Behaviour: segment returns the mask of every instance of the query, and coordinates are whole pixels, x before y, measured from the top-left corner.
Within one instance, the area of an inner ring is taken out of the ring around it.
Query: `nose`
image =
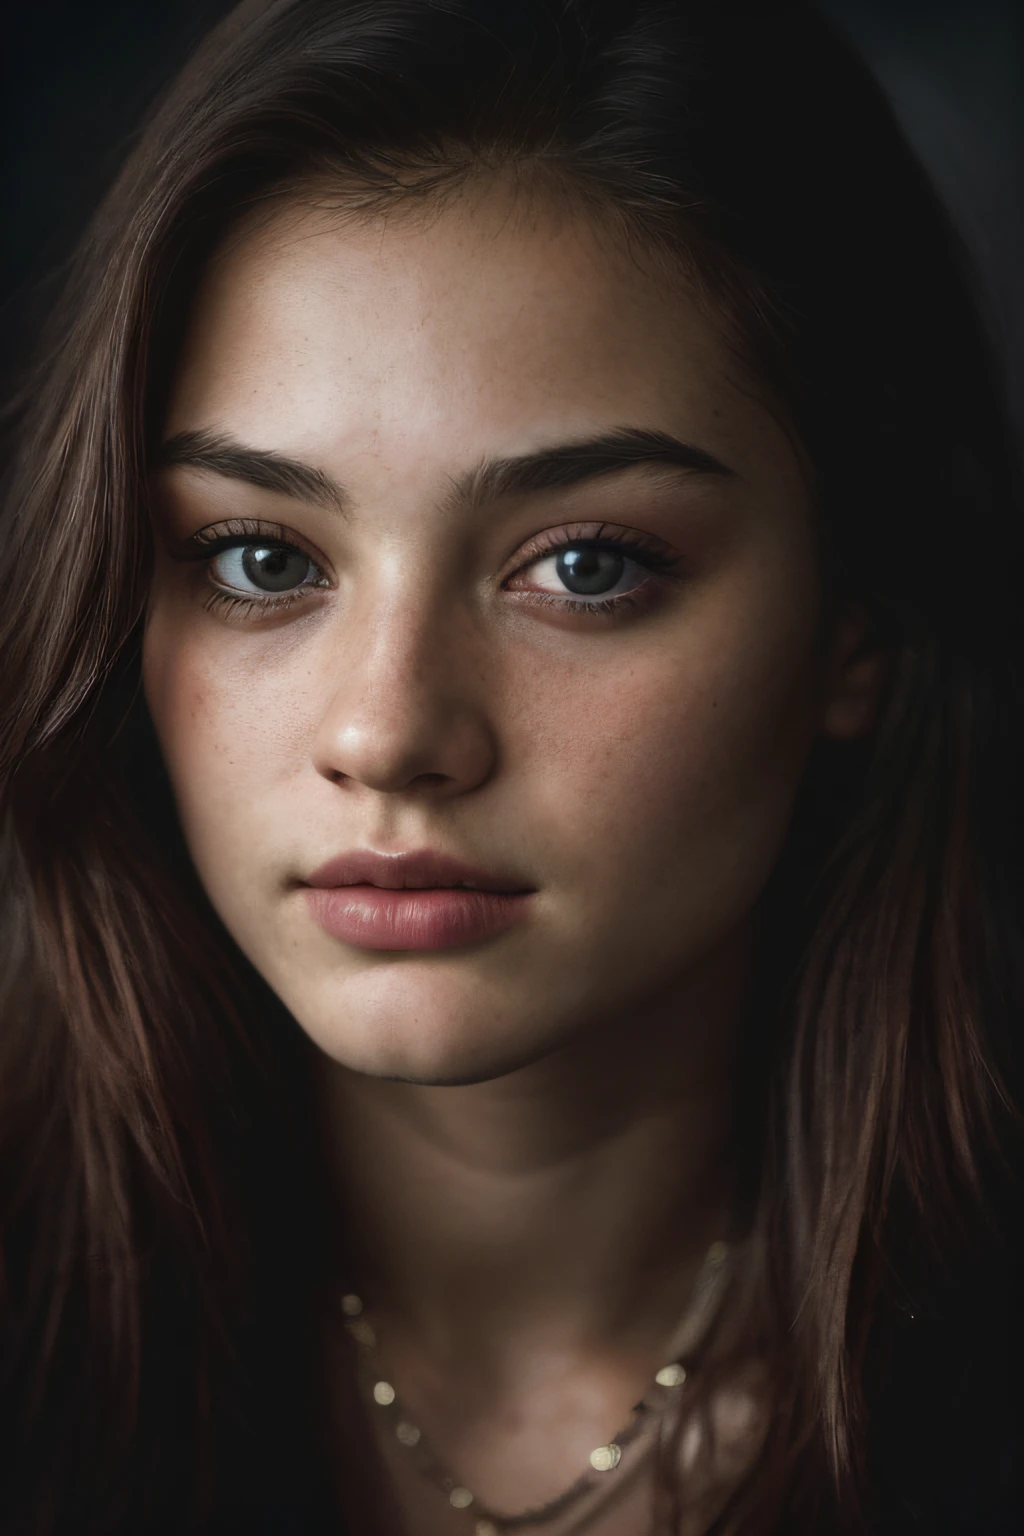
[[[416,610],[408,603],[395,602],[361,618],[351,614],[331,656],[327,704],[313,745],[317,771],[342,787],[361,787],[382,793],[430,793],[453,798],[483,785],[495,769],[497,746],[490,705],[486,661],[467,617],[442,604]]]

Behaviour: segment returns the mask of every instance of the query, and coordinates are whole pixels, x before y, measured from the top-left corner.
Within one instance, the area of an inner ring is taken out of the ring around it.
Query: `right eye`
[[[323,583],[323,574],[312,559],[301,550],[283,543],[264,540],[248,540],[222,549],[209,560],[210,576],[217,585],[247,596],[268,597]]]

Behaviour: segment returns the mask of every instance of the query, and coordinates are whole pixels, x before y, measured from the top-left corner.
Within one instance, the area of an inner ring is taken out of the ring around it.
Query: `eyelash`
[[[585,548],[592,551],[607,551],[624,556],[647,570],[653,578],[670,576],[680,563],[680,557],[673,554],[661,541],[603,523],[593,532],[594,525],[569,526],[540,536],[526,545],[526,557],[507,579],[511,579],[540,561],[568,548]],[[614,597],[590,602],[538,591],[524,593],[532,605],[551,607],[562,614],[596,617],[613,617],[631,611],[640,611],[648,606],[653,596],[649,589],[653,583],[647,580],[638,587]]]
[[[327,584],[320,580],[303,584],[275,598],[258,598],[222,589],[215,585],[208,566],[216,556],[229,550],[259,545],[276,547],[301,554],[320,572],[320,565],[313,553],[300,542],[292,532],[280,525],[238,518],[200,531],[172,551],[176,559],[206,563],[208,579],[213,585],[203,604],[204,612],[220,611],[228,616],[242,619],[254,613],[279,612],[304,599],[309,590],[321,589]]]
[[[660,541],[602,523],[594,532],[594,525],[569,526],[537,537],[526,545],[526,557],[505,579],[511,580],[542,560],[570,547],[609,551],[629,558],[656,577],[669,576],[681,561]],[[321,567],[312,553],[285,527],[244,520],[234,520],[197,533],[175,552],[177,558],[208,563],[226,550],[259,544],[276,546],[304,555],[319,572]],[[645,608],[651,600],[650,580],[612,598],[589,602],[545,592],[517,589],[532,605],[550,607],[561,614],[609,617]],[[326,582],[316,581],[303,584],[277,597],[258,598],[213,587],[203,605],[206,612],[217,611],[240,620],[258,611],[278,613],[302,601],[310,590],[322,589]]]

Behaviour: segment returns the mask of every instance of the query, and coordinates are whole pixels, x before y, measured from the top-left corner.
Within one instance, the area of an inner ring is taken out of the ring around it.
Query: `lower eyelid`
[[[220,612],[225,619],[269,616],[282,613],[292,606],[303,603],[310,589],[302,587],[287,591],[269,600],[240,591],[210,583],[202,605],[206,612]]]
[[[510,589],[510,594],[518,605],[549,610],[554,615],[569,618],[608,620],[625,617],[631,612],[645,612],[657,606],[660,597],[664,595],[664,591],[655,578],[651,578],[624,592],[610,597],[597,596],[589,600],[575,598],[570,594],[561,595],[535,588]]]

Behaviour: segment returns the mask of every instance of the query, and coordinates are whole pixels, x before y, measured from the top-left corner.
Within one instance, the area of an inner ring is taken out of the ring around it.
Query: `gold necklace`
[[[621,1464],[623,1451],[651,1421],[663,1418],[689,1376],[681,1356],[693,1349],[692,1337],[682,1349],[680,1336],[693,1334],[694,1311],[698,1311],[699,1337],[707,1330],[712,1303],[718,1297],[730,1245],[721,1240],[710,1245],[695,1282],[684,1320],[672,1340],[671,1358],[659,1369],[641,1401],[634,1406],[630,1420],[612,1439],[590,1452],[589,1465],[569,1487],[547,1503],[512,1514],[488,1509],[466,1485],[448,1474],[430,1448],[421,1428],[411,1417],[376,1357],[376,1334],[360,1295],[350,1291],[340,1298],[347,1332],[359,1346],[369,1368],[370,1396],[375,1408],[388,1416],[390,1430],[397,1442],[411,1452],[422,1475],[444,1493],[450,1506],[474,1519],[474,1536],[492,1536],[550,1522],[596,1487]]]

